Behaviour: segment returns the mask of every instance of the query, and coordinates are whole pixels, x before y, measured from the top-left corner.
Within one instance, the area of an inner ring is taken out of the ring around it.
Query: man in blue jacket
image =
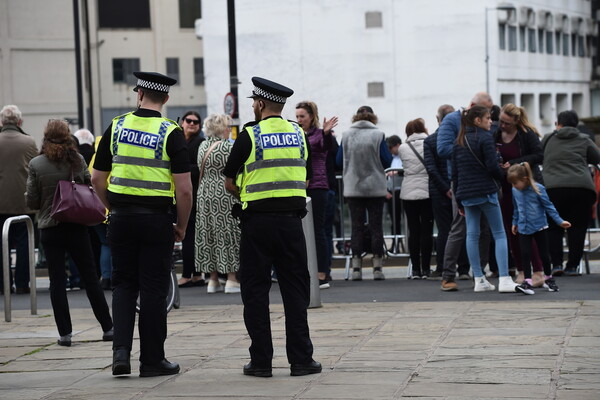
[[[453,192],[452,197],[453,219],[446,245],[444,257],[444,267],[441,288],[442,291],[457,291],[458,287],[455,281],[457,267],[455,266],[466,238],[466,225],[465,218],[459,214],[457,205]],[[464,108],[460,108],[444,117],[438,130],[437,141],[437,150],[439,157],[443,158],[447,160],[449,180],[451,176],[451,160],[455,141],[460,130],[461,122],[461,116]],[[485,266],[489,257],[489,230],[486,225],[485,229],[481,229],[482,236],[480,242],[481,265]],[[476,105],[481,105],[491,109],[493,102],[491,96],[487,93],[483,92],[479,92],[472,99],[469,107]]]

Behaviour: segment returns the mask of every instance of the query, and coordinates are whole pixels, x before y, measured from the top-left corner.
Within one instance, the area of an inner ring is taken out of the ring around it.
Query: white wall
[[[476,92],[485,90],[485,23],[486,9],[498,6],[502,2],[491,0],[462,0],[458,1],[422,0],[323,1],[315,0],[264,0],[259,3],[249,0],[236,0],[237,49],[241,124],[252,119],[251,100],[245,98],[251,91],[251,76],[261,76],[279,82],[296,90],[284,110],[284,117],[294,119],[294,107],[297,102],[308,99],[318,103],[321,116],[339,115],[338,133],[348,128],[352,116],[358,107],[365,104],[371,105],[379,116],[381,128],[388,134],[404,134],[404,127],[409,120],[419,117],[424,118],[430,131],[436,128],[435,114],[438,106],[447,102],[457,107],[467,104]],[[490,94],[498,104],[502,93],[537,93],[558,92],[582,91],[589,98],[590,58],[554,57],[547,61],[544,55],[516,52],[509,55],[498,50],[497,12],[491,9],[488,13],[490,62]],[[226,2],[203,1],[202,27],[207,74],[207,104],[209,112],[223,112],[223,97],[229,90],[227,15]],[[523,6],[590,17],[590,0],[585,0],[511,1],[516,8]],[[380,81],[385,83],[385,98],[367,98],[367,82]],[[383,28],[365,28],[366,11],[381,11],[383,15]],[[579,82],[575,88],[571,83],[562,84],[563,80]]]

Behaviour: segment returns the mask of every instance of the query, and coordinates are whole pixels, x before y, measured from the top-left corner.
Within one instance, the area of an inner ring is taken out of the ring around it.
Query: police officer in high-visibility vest
[[[301,220],[306,214],[306,180],[310,178],[309,147],[305,134],[296,122],[284,120],[281,115],[286,99],[294,93],[291,89],[266,79],[253,77],[254,89],[250,97],[254,99],[253,108],[257,123],[244,129],[238,136],[224,170],[226,189],[242,201],[240,257],[240,272],[241,293],[244,306],[244,321],[252,342],[249,350],[251,361],[242,368],[245,375],[271,377],[273,350],[269,310],[269,292],[271,285],[271,267],[275,267],[284,305],[286,333],[286,350],[292,376],[306,375],[321,372],[321,364],[312,359],[313,349],[306,315],[310,294],[306,247]]]
[[[177,123],[161,116],[162,107],[167,102],[169,89],[177,81],[162,74],[151,72],[135,72],[138,110],[114,118],[100,141],[93,168],[92,182],[99,196],[110,210],[108,234],[112,253],[113,266],[112,281],[113,289],[112,306],[114,322],[113,362],[112,375],[131,374],[130,362],[138,294],[140,298],[139,330],[140,344],[140,376],[172,375],[180,371],[179,365],[166,360],[164,350],[167,328],[166,300],[171,271],[171,260],[174,242],[184,238],[192,201],[189,157],[183,132]],[[176,204],[177,220],[174,225],[171,211]]]

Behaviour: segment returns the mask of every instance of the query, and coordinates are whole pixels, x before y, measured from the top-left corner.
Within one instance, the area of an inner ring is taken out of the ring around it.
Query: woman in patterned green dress
[[[235,275],[239,268],[239,254],[240,232],[237,221],[231,216],[231,208],[238,201],[230,194],[225,191],[222,172],[231,151],[232,145],[228,140],[230,132],[231,117],[221,114],[212,114],[205,119],[204,126],[204,131],[207,138],[200,146],[198,152],[198,163],[200,171],[200,179],[197,202],[195,250],[195,270],[211,274],[207,287],[207,293],[214,293],[222,291],[226,293],[240,293],[240,286]],[[218,273],[227,274],[227,281],[224,287],[219,283]]]

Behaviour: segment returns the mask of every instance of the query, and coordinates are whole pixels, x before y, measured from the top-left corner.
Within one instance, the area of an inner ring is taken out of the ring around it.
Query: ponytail
[[[475,118],[482,118],[491,111],[487,108],[480,105],[475,105],[467,110],[463,110],[461,114],[461,126],[456,141],[459,146],[464,146],[467,127],[475,127]]]
[[[518,181],[522,181],[527,179],[530,185],[535,192],[539,195],[541,194],[533,175],[529,162],[522,162],[517,164],[513,164],[508,170],[507,175],[507,181],[515,185]]]

